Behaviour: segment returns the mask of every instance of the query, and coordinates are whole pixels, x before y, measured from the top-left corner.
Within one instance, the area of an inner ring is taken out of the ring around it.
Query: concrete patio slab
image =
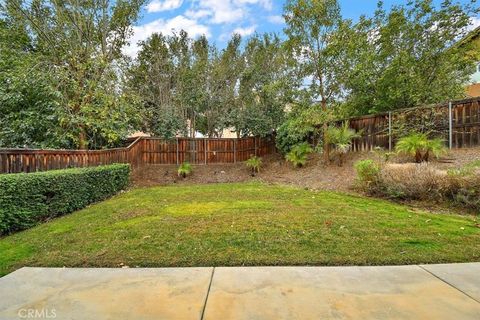
[[[468,295],[480,303],[480,263],[466,263],[464,264],[454,264],[432,265],[421,265],[421,267],[430,272],[442,280]]]
[[[239,268],[216,268],[205,311],[205,319],[420,319],[480,319],[480,304],[464,294],[417,266],[399,266],[395,267],[265,267]]]
[[[50,319],[148,319],[200,319],[208,290],[213,268],[176,268],[154,269],[72,269],[50,268],[23,268],[0,279],[0,320],[33,318]],[[33,316],[29,318],[29,311]]]

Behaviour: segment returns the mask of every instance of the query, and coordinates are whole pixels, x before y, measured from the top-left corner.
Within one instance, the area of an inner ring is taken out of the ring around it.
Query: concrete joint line
[[[215,270],[215,266],[214,268],[213,266],[210,279],[207,291],[205,298],[204,303],[201,314],[200,320],[203,320],[205,315],[206,306],[207,306],[208,299],[212,284]]]
[[[449,286],[462,293],[471,299],[480,304],[480,301],[479,301],[475,298],[471,296],[467,293],[458,288],[452,284],[443,279],[432,272],[419,265],[416,266],[420,267],[423,270],[443,282]]]

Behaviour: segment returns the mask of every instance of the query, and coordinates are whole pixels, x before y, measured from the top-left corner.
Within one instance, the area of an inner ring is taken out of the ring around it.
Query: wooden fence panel
[[[386,113],[369,116],[360,117],[344,120],[349,122],[351,128],[362,135],[353,141],[352,147],[354,151],[367,151],[379,147],[388,150],[390,146],[390,138],[392,142],[392,149],[398,139],[408,133],[408,127],[416,127],[420,131],[430,131],[434,136],[442,138],[448,146],[449,139],[449,104],[441,104],[434,106],[398,110],[391,113]],[[473,147],[480,146],[480,98],[475,98],[452,102],[452,148],[458,148]],[[388,127],[390,119],[392,126]]]
[[[274,138],[252,138],[237,139],[213,139],[207,138],[203,139],[181,138],[170,140],[166,140],[155,138],[139,138],[126,148],[121,148],[102,150],[40,150],[18,149],[0,149],[0,173],[11,173],[43,171],[76,167],[82,167],[103,165],[115,163],[130,163],[134,168],[142,165],[161,164],[179,164],[185,161],[199,165],[218,163],[233,163],[247,160],[252,154],[265,155],[276,152]]]

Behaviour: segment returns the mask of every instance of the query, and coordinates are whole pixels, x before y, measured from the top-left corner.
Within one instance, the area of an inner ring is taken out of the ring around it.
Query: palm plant
[[[293,147],[290,152],[286,155],[286,160],[292,163],[294,167],[298,168],[301,167],[305,166],[307,162],[308,156],[313,150],[312,148],[308,143],[304,142]]]
[[[255,177],[256,173],[260,172],[260,169],[262,165],[262,158],[255,156],[252,155],[245,163],[247,167],[251,169],[251,175]]]
[[[345,160],[345,155],[350,151],[353,139],[361,136],[357,132],[349,127],[349,123],[345,122],[341,127],[331,126],[327,129],[327,134],[329,142],[334,146],[338,154],[339,160],[339,165],[342,166]]]
[[[179,167],[177,172],[179,177],[186,178],[186,176],[191,174],[193,170],[193,169],[190,163],[186,162],[183,162]]]
[[[431,154],[436,158],[437,158],[446,153],[446,148],[444,142],[444,140],[439,138],[434,138],[436,139],[427,139],[425,148],[425,152],[422,160],[428,162]]]
[[[414,133],[400,139],[396,145],[395,150],[399,153],[410,155],[414,157],[416,163],[420,163],[424,161],[428,162],[431,154],[437,157],[444,153],[446,149],[444,145],[444,140],[436,138],[434,139],[429,139],[427,135],[423,133]]]

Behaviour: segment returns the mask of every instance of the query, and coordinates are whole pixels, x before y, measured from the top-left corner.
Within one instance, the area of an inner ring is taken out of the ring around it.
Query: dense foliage
[[[471,17],[479,12],[474,3],[461,5],[448,0],[436,5],[430,0],[415,0],[386,10],[380,0],[374,16],[363,16],[356,22],[342,17],[338,0],[287,0],[284,8],[285,38],[275,34],[257,34],[245,39],[234,33],[224,48],[219,48],[205,36],[191,38],[184,30],[168,34],[153,34],[139,45],[139,53],[132,59],[123,54],[145,0],[93,1],[38,1],[4,0],[0,5],[0,147],[52,147],[103,148],[116,145],[131,132],[140,130],[159,137],[194,136],[199,133],[211,137],[221,137],[226,131],[234,132],[238,136],[257,135],[264,136],[278,130],[278,147],[285,154],[295,145],[308,139],[316,149],[323,151],[327,163],[330,158],[329,123],[352,116],[439,102],[462,97],[464,84],[474,68],[478,55],[472,54],[468,42],[460,41],[467,33]]]
[[[81,209],[92,203],[105,199],[123,189],[128,185],[130,168],[128,164],[118,164],[114,165],[87,168],[81,168],[24,174],[8,174],[0,175],[0,235],[31,227],[43,221]]]
[[[178,134],[193,136],[198,132],[210,137],[221,137],[225,129],[237,132],[237,136],[254,135],[265,136],[275,130],[283,121],[285,104],[290,100],[288,81],[286,74],[286,63],[288,59],[280,40],[276,35],[265,34],[261,36],[255,35],[247,40],[243,49],[240,35],[234,35],[228,43],[225,49],[220,50],[209,42],[205,36],[192,40],[185,31],[169,36],[154,34],[141,44],[141,49],[130,71],[131,75],[130,87],[141,97],[143,120],[143,130],[158,136],[170,138]]]

